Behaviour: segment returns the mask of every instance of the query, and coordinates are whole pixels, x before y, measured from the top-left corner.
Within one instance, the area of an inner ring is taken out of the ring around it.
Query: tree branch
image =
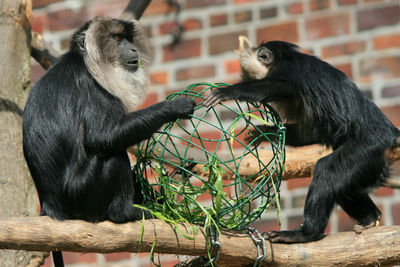
[[[151,0],[131,0],[121,15],[120,18],[124,20],[129,20],[134,19],[139,20],[142,15],[149,4],[150,4]]]
[[[154,241],[156,241],[154,251],[160,253],[197,256],[206,255],[206,245],[205,234],[200,230],[192,241],[183,237],[170,225],[160,220],[146,220],[143,226],[143,237],[140,243],[142,225],[140,221],[122,224],[114,224],[110,222],[103,222],[94,224],[82,221],[55,221],[48,217],[25,217],[23,218],[11,218],[0,220],[0,249],[26,250],[37,251],[52,251],[56,250],[78,252],[110,253],[115,252],[150,252]],[[400,263],[400,226],[381,226],[366,230],[359,234],[352,232],[346,232],[327,236],[322,240],[315,242],[289,245],[283,244],[271,244],[267,241],[267,256],[263,266],[382,266]],[[241,234],[222,232],[220,237],[221,249],[219,264],[229,266],[242,266],[252,264],[257,256],[257,249],[252,240],[247,234]],[[190,224],[183,224],[178,226],[181,231],[190,236]]]
[[[292,150],[286,151],[286,156],[285,167],[282,179],[287,180],[297,178],[302,178],[311,177],[315,165],[318,160],[332,152],[331,150],[319,145],[315,145],[311,146],[308,146]],[[254,157],[254,155],[250,154],[243,159],[238,172],[240,176],[247,177],[251,176],[258,172],[259,170],[258,160],[265,162],[269,162],[274,155],[271,151],[260,148],[259,151],[260,158],[258,159]],[[400,160],[400,148],[396,148],[387,151],[386,156],[389,160],[394,161]],[[193,169],[194,172],[200,175],[208,175],[204,170],[203,165],[198,164]],[[387,184],[388,187],[396,188],[400,188],[400,184],[392,179],[390,179]],[[224,174],[224,179],[231,179],[232,173],[228,169]],[[168,160],[173,162],[173,158],[168,158]]]
[[[57,60],[61,53],[52,47],[48,42],[44,41],[41,35],[35,32],[32,32],[31,49],[31,56],[45,69],[47,69],[51,67]]]

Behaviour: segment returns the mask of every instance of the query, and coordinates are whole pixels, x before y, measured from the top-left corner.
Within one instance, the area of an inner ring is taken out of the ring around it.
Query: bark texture
[[[48,217],[34,217],[30,218],[11,218],[0,220],[0,249],[44,251],[62,250],[62,251],[107,253],[118,252],[150,252],[155,241],[155,252],[171,254],[199,256],[206,256],[206,245],[205,234],[199,230],[192,240],[184,237],[171,225],[159,220],[146,220],[144,224],[140,221],[122,224],[116,224],[109,222],[103,222],[95,224],[77,220],[71,221],[55,221]],[[360,235],[353,232],[345,232],[327,236],[320,241],[308,243],[287,245],[266,243],[267,256],[262,266],[322,266],[326,267],[337,266],[345,267],[366,266],[393,266],[400,263],[400,226],[382,226],[364,230]],[[221,251],[219,265],[232,267],[239,266],[252,266],[257,256],[257,249],[252,240],[247,234],[242,234],[223,232],[220,237]],[[177,225],[181,232],[193,237],[190,231],[191,226],[187,224]]]
[[[0,4],[0,31],[1,35],[0,42],[0,115],[0,218],[6,218],[12,216],[29,216],[37,214],[37,202],[36,192],[22,153],[22,117],[24,105],[30,84],[30,25],[32,14],[31,0],[2,0]],[[19,250],[13,251],[6,251],[0,250],[0,267],[37,266],[43,260],[42,253],[28,253]]]

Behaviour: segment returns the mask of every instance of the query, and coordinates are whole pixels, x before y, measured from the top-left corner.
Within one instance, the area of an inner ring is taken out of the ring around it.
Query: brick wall
[[[179,0],[183,8],[179,18],[186,29],[181,43],[176,46],[171,46],[172,39],[169,32],[174,29],[174,14],[168,13],[169,9],[164,0],[153,0],[141,21],[145,25],[152,40],[154,59],[151,71],[151,88],[145,106],[162,100],[171,92],[182,89],[194,82],[206,81],[213,82],[235,82],[239,80],[239,63],[236,54],[232,51],[238,47],[237,36],[246,34],[253,43],[278,39],[297,43],[307,51],[323,58],[343,71],[354,80],[366,94],[378,104],[395,124],[400,126],[400,0],[271,0],[267,1],[255,0]],[[128,1],[114,0],[33,0],[34,8],[34,16],[33,29],[39,32],[58,49],[65,50],[68,46],[69,37],[74,30],[85,21],[98,15],[106,15],[118,17]],[[282,184],[281,191],[283,209],[281,213],[283,230],[296,227],[302,222],[302,211],[307,190],[310,179],[296,179]],[[66,253],[67,266],[148,266],[148,254],[137,255],[126,253],[107,255]],[[400,224],[400,191],[380,187],[374,194],[374,199],[383,212],[383,221],[385,225]],[[352,229],[353,222],[345,213],[338,209],[332,215],[327,232],[332,233]],[[271,211],[266,213],[262,220],[255,224],[261,231],[277,227],[275,212]],[[32,62],[32,80],[37,80],[44,72],[37,63]],[[176,262],[176,256],[165,256],[163,260],[163,266],[169,266]],[[393,176],[400,176],[400,163],[393,165]],[[47,259],[46,266],[50,264]]]

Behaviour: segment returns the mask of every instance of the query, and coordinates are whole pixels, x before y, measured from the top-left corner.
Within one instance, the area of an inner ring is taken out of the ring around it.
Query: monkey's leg
[[[272,231],[264,234],[271,242],[284,243],[294,243],[315,241],[323,238],[323,234],[328,222],[330,214],[334,206],[336,197],[341,190],[342,186],[337,184],[338,176],[334,170],[336,165],[341,165],[340,158],[338,155],[339,151],[334,151],[333,153],[319,160],[316,165],[314,171],[314,177],[309,188],[304,209],[304,222],[298,229],[291,231]]]
[[[355,225],[353,230],[357,233],[361,233],[362,230],[376,226],[377,222],[379,222],[381,216],[381,212],[379,210],[368,195],[367,193],[362,193],[355,195],[354,193],[351,195],[347,194],[338,200],[338,203],[348,215],[357,220],[358,224]]]

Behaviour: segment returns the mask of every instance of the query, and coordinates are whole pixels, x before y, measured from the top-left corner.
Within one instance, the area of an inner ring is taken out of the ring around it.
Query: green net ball
[[[183,96],[193,98],[198,104],[191,118],[167,124],[150,139],[138,145],[137,160],[135,170],[141,180],[142,192],[146,200],[144,205],[160,218],[176,222],[181,221],[204,225],[214,223],[219,227],[230,229],[242,229],[258,218],[262,213],[277,198],[285,156],[284,144],[285,134],[283,124],[272,107],[242,102],[228,101],[208,109],[200,104],[211,90],[228,84],[197,83],[169,96],[166,101]],[[251,128],[259,131],[254,140],[247,144],[246,139]],[[263,132],[256,127],[265,124],[273,126],[275,130],[271,132]],[[266,150],[273,151],[271,158],[261,161],[260,156]],[[258,146],[259,137],[267,141]]]

